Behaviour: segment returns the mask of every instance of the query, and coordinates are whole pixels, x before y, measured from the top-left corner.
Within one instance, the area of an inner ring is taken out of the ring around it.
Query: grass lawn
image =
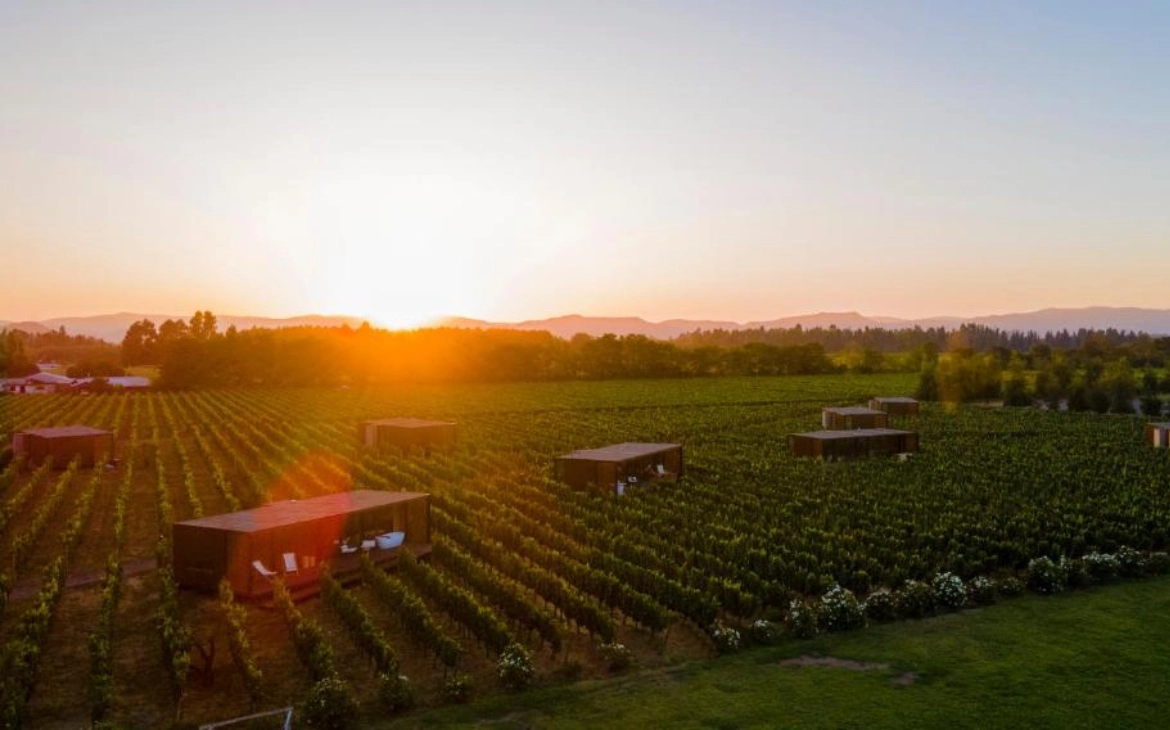
[[[1164,728],[1170,726],[1170,576],[1047,597],[1030,595],[985,608],[784,644],[668,669],[631,673],[614,679],[545,687],[520,694],[493,697],[478,703],[419,713],[385,724],[383,728],[866,728]],[[890,665],[885,669],[853,670],[820,666],[785,666],[780,662],[806,654]],[[912,671],[918,680],[901,687],[895,680]]]

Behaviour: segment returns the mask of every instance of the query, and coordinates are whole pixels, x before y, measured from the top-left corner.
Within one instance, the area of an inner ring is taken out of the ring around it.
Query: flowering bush
[[[312,686],[302,706],[302,712],[306,726],[328,730],[346,730],[355,726],[358,712],[358,705],[349,688],[338,676],[334,675],[321,679]]]
[[[935,607],[935,599],[933,587],[926,583],[914,580],[907,580],[896,595],[896,601],[899,614],[907,618],[918,618],[933,615]]]
[[[460,673],[456,673],[446,679],[442,686],[442,696],[448,701],[458,703],[465,703],[470,700],[473,690],[473,684],[470,676]]]
[[[1120,574],[1127,577],[1134,577],[1142,575],[1146,572],[1146,560],[1139,551],[1127,546],[1122,546],[1116,551],[1115,556],[1118,562]]]
[[[943,607],[954,609],[962,608],[967,603],[967,592],[966,587],[960,577],[950,572],[944,572],[935,575],[932,581],[932,588],[936,604]]]
[[[599,648],[602,657],[610,672],[615,672],[622,671],[632,666],[633,662],[633,654],[624,644],[614,642],[601,644]]]
[[[1104,582],[1116,577],[1120,569],[1120,564],[1115,555],[1107,553],[1092,552],[1085,555],[1081,559],[1090,577],[1096,582]]]
[[[855,629],[864,626],[865,620],[864,606],[859,603],[852,591],[835,584],[821,597],[821,610],[825,627],[831,631],[841,631]]]
[[[754,643],[764,645],[769,645],[774,643],[779,639],[780,633],[779,629],[773,622],[763,619],[759,619],[754,621],[750,628],[749,635]]]
[[[415,705],[416,697],[414,689],[408,678],[404,675],[393,673],[380,674],[378,696],[381,701],[388,711],[392,713],[410,709]]]
[[[880,588],[869,594],[863,605],[867,618],[874,621],[890,621],[895,619],[898,613],[895,595],[888,588]]]
[[[1009,576],[998,581],[996,586],[999,594],[1006,597],[1013,597],[1023,594],[1025,587],[1024,583],[1018,578],[1014,576]]]
[[[510,644],[501,653],[497,662],[497,674],[504,686],[509,690],[518,691],[524,689],[530,685],[535,674],[535,669],[530,655],[525,648],[517,644]]]
[[[711,631],[712,638],[716,646],[721,653],[727,653],[737,651],[741,645],[741,636],[739,631],[733,628],[724,626],[721,622],[716,622]]]
[[[996,587],[994,581],[984,576],[976,576],[967,584],[967,592],[969,600],[973,603],[983,605],[993,603],[995,599],[995,595]]]
[[[1067,562],[1063,559],[1058,563],[1046,556],[1029,560],[1028,569],[1028,586],[1039,593],[1046,594],[1052,594],[1065,590],[1067,577]]]
[[[785,618],[785,623],[788,631],[794,638],[809,638],[815,636],[819,633],[819,619],[816,609],[799,599],[795,599],[790,602]]]

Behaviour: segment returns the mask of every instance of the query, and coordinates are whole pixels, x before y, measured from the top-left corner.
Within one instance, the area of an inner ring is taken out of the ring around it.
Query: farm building
[[[1155,447],[1160,448],[1170,448],[1170,422],[1164,422],[1162,423],[1150,423],[1146,425],[1145,432],[1146,440]]]
[[[684,475],[683,446],[676,443],[623,443],[599,448],[572,452],[555,460],[555,474],[557,478],[573,486],[581,487],[591,484],[612,489],[620,482],[629,484],[660,479],[676,479]]]
[[[848,407],[834,407],[824,408],[822,412],[822,427],[827,430],[846,430],[883,428],[888,425],[888,416],[885,412],[861,406],[852,406]]]
[[[103,456],[113,456],[113,435],[110,431],[84,426],[64,426],[30,429],[13,434],[13,450],[15,455],[26,454],[26,466],[32,468],[38,466],[51,457],[55,468],[63,469],[76,457],[80,457],[80,466],[90,468],[101,462]]]
[[[227,577],[237,595],[250,599],[271,593],[271,581],[279,575],[291,589],[315,590],[321,564],[328,562],[335,574],[342,575],[357,570],[360,553],[365,552],[377,563],[396,561],[400,549],[408,549],[417,555],[429,555],[431,544],[429,494],[356,490],[307,499],[276,502],[252,509],[178,522],[172,528],[174,573],[179,586],[214,592],[222,578]]]
[[[920,412],[920,408],[919,401],[913,398],[907,397],[877,397],[870,400],[868,405],[870,409],[875,410],[882,411],[891,416],[918,416]]]
[[[918,451],[918,434],[910,431],[882,428],[847,430],[830,430],[793,434],[789,436],[793,454],[799,457],[817,457],[825,459],[845,459],[858,458],[876,455],[888,455]]]
[[[441,447],[454,446],[456,439],[456,424],[452,422],[416,419],[417,418],[391,418],[362,422],[360,429],[360,437],[363,444],[370,448],[383,448],[389,446],[394,446],[405,449],[417,446],[426,447],[434,446]]]

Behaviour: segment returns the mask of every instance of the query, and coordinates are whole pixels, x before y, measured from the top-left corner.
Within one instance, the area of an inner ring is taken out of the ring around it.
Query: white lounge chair
[[[253,568],[265,578],[270,579],[279,575],[275,572],[270,570],[259,560],[254,560],[252,563]]]
[[[665,468],[663,464],[657,464],[656,467],[657,474],[660,476],[665,476],[666,472]]]
[[[362,540],[361,545],[361,549],[366,551],[373,550],[376,546],[376,540],[372,539],[368,539],[366,540]]]
[[[342,543],[340,546],[340,552],[343,554],[351,554],[357,552],[360,548],[349,546],[348,544]]]
[[[294,574],[298,572],[298,568],[296,554],[291,552],[283,553],[283,557],[285,573]]]
[[[396,548],[403,544],[405,537],[405,532],[391,532],[376,536],[377,548],[384,550],[388,550]]]

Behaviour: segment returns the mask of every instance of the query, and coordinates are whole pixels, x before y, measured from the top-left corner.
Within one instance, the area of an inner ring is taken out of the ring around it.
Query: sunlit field
[[[921,417],[894,424],[920,431],[922,451],[907,461],[887,457],[839,464],[792,458],[786,435],[819,428],[821,407],[912,391],[912,375],[836,376],[317,390],[237,390],[118,395],[50,395],[1,398],[0,565],[5,577],[0,636],[6,663],[19,656],[28,671],[4,684],[4,713],[21,712],[27,727],[75,727],[98,715],[121,727],[191,725],[302,702],[322,665],[289,630],[287,608],[247,603],[234,616],[216,596],[173,589],[156,556],[168,554],[171,522],[284,499],[298,499],[356,488],[430,492],[435,551],[429,559],[296,604],[302,620],[319,625],[339,676],[367,719],[388,715],[379,687],[387,666],[409,678],[421,706],[448,704],[452,679],[466,680],[472,698],[505,692],[497,673],[497,657],[513,642],[532,655],[537,686],[604,677],[612,664],[611,644],[622,643],[640,668],[665,667],[718,655],[712,628],[747,629],[756,618],[781,620],[792,599],[818,598],[836,583],[862,596],[948,571],[964,579],[1016,575],[1034,558],[1120,550],[1166,550],[1170,520],[1170,454],[1146,446],[1139,417],[968,407],[951,412],[928,405]],[[682,442],[688,471],[683,481],[615,493],[570,488],[553,479],[552,459],[568,451],[626,441]],[[115,430],[119,463],[111,469],[23,470],[12,458],[9,434],[18,428],[82,423]],[[452,451],[368,453],[357,441],[360,420],[393,416],[451,419],[459,423],[459,443]]]

